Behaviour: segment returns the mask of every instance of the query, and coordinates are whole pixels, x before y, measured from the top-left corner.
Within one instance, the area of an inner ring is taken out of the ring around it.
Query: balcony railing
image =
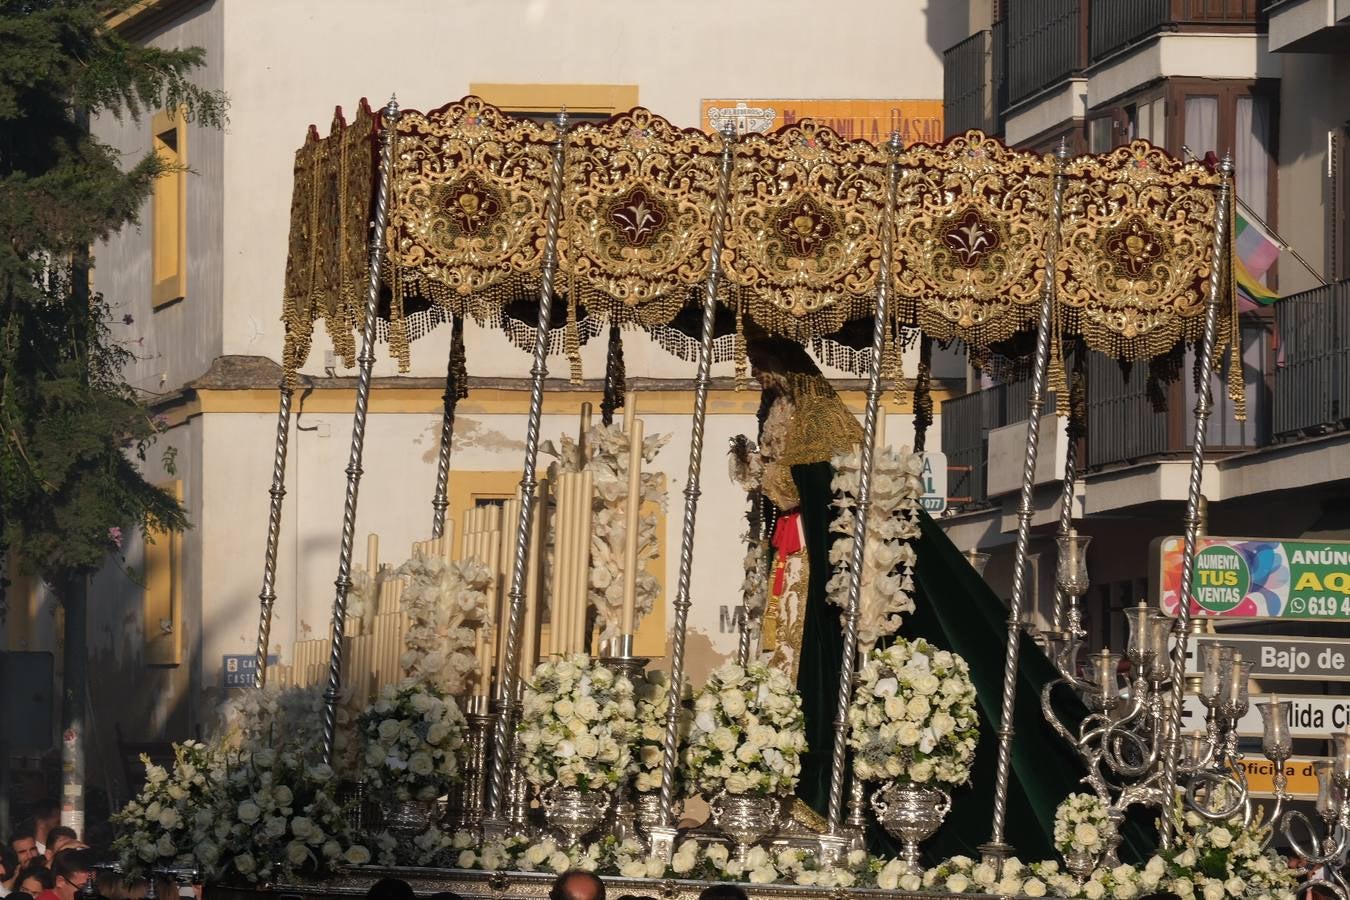
[[[1284,353],[1284,363],[1275,372],[1273,431],[1278,437],[1290,437],[1333,429],[1350,417],[1350,281],[1341,281],[1287,297],[1275,306],[1276,320]]]
[[[1007,102],[1004,73],[1006,30],[1004,22],[998,21],[989,29],[975,33],[944,52],[944,125],[947,136],[961,134],[970,129],[977,129],[989,134],[1001,133],[1002,127],[1001,114]]]
[[[1170,449],[1167,413],[1155,411],[1147,390],[1147,364],[1137,364],[1131,367],[1128,377],[1123,377],[1118,363],[1100,354],[1091,354],[1088,359],[1088,406],[1086,467],[1092,468],[1165,453]]]
[[[988,29],[973,34],[944,52],[944,128],[947,136],[963,133],[971,128],[991,133],[995,111],[993,107],[991,33]]]
[[[1261,0],[1091,0],[1090,51],[1094,62],[1161,29],[1193,26],[1227,28],[1255,28],[1259,20]]]
[[[1082,68],[1085,63],[1085,21],[1082,0],[1022,0],[1009,5],[1006,19],[1008,102],[1013,104],[1057,83]]]

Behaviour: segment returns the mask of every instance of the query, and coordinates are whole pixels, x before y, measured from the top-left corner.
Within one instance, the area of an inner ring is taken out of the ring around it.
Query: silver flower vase
[[[1087,879],[1097,866],[1098,855],[1082,849],[1073,849],[1063,853],[1067,870],[1081,883]]]
[[[612,792],[603,790],[587,790],[550,785],[539,792],[539,799],[547,824],[564,837],[570,846],[576,845],[605,821],[614,798]]]
[[[781,797],[758,794],[732,795],[724,791],[717,794],[708,802],[712,820],[720,831],[736,845],[738,859],[744,859],[750,847],[765,838],[777,832],[783,809],[783,802]]]
[[[878,821],[890,835],[902,842],[901,858],[911,872],[921,872],[919,842],[931,836],[941,825],[950,808],[950,796],[940,789],[904,782],[891,782],[874,793],[870,801]]]
[[[436,800],[407,799],[394,797],[380,799],[379,806],[381,825],[403,844],[428,831],[437,814],[437,804]]]

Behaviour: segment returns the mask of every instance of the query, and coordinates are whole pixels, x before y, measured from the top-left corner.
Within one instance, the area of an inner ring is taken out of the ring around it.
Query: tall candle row
[[[591,523],[594,482],[592,472],[560,473],[556,480],[555,540],[551,592],[551,651],[556,654],[587,652],[586,615],[588,604]]]

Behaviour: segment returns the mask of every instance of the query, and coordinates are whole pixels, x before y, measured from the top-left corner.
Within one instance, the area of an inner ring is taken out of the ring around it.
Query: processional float
[[[746,325],[823,349],[868,335],[860,353],[840,353],[867,377],[857,521],[853,536],[828,816],[820,851],[827,861],[844,848],[845,716],[851,699],[873,449],[883,382],[901,383],[900,350],[906,334],[920,332],[924,368],[933,339],[1001,353],[1032,333],[1031,386],[1001,702],[994,804],[985,858],[997,863],[1011,852],[1004,835],[1022,608],[1025,604],[1039,430],[1049,389],[1074,438],[1083,428],[1079,378],[1085,349],[1128,362],[1176,359],[1186,344],[1198,345],[1195,433],[1186,507],[1182,599],[1175,621],[1166,625],[1146,610],[1138,613],[1131,654],[1145,683],[1124,726],[1098,717],[1092,735],[1070,734],[1043,703],[1056,728],[1085,753],[1089,767],[1113,758],[1118,776],[1149,772],[1149,782],[1112,808],[1141,803],[1160,809],[1165,845],[1178,799],[1178,773],[1192,781],[1191,800],[1223,776],[1214,763],[1232,760],[1222,727],[1212,726],[1208,745],[1181,754],[1180,714],[1212,373],[1238,331],[1227,267],[1233,167],[1184,164],[1143,141],[1092,157],[1019,152],[975,131],[933,146],[851,142],[810,121],[743,138],[680,129],[643,108],[598,123],[538,122],[512,117],[472,96],[429,112],[400,111],[395,101],[373,114],[363,101],[350,123],[337,114],[327,138],[312,128],[296,159],[284,311],[286,334],[257,649],[257,687],[265,684],[292,393],[320,319],[336,351],[359,368],[325,692],[324,754],[332,755],[366,416],[377,335],[406,370],[413,338],[442,320],[453,324],[430,534],[444,534],[455,404],[465,393],[464,318],[496,326],[533,296],[535,326],[507,325],[533,352],[521,490],[515,512],[512,564],[482,823],[489,832],[506,827],[513,706],[522,679],[518,671],[547,355],[564,349],[579,381],[578,344],[604,321],[611,325],[606,415],[612,415],[623,380],[614,367],[619,328],[642,328],[678,344],[677,319],[697,320],[696,376],[676,589],[658,826],[651,830],[652,852],[669,858],[674,846],[673,783],[707,401],[720,311],[733,321],[729,353],[744,373]],[[1087,585],[1071,517],[1076,461],[1071,439],[1063,480],[1057,539],[1066,550],[1047,647],[1063,678],[1106,711],[1119,702],[1114,673],[1079,679],[1076,656],[1083,635],[1076,604]],[[1242,416],[1242,370],[1230,367],[1229,390]]]

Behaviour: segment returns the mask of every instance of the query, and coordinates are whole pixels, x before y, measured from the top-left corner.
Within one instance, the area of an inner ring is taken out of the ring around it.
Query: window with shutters
[[[153,151],[166,167],[166,171],[157,178],[153,187],[151,217],[152,247],[152,304],[156,309],[183,299],[186,295],[186,129],[182,115],[160,112],[153,117],[152,138]]]

